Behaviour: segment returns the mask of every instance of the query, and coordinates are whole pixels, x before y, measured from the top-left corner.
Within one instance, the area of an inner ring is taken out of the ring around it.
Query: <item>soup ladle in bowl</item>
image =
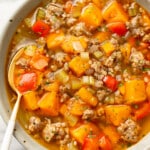
[[[9,120],[7,128],[5,133],[1,147],[1,150],[8,150],[11,142],[13,132],[15,125],[17,113],[20,105],[20,101],[22,96],[22,94],[17,88],[15,85],[14,80],[14,74],[15,66],[17,59],[21,56],[24,51],[24,48],[23,47],[35,44],[34,42],[27,39],[26,39],[22,41],[18,44],[14,50],[14,53],[8,67],[8,80],[9,84],[14,91],[15,91],[17,95],[17,99],[14,106],[13,110],[11,114],[11,116]]]

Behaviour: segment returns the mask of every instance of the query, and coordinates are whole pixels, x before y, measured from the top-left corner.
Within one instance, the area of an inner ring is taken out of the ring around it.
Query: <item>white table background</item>
[[[0,0],[0,35],[1,37],[1,33],[6,23],[9,23],[7,22],[11,19],[11,15],[15,8],[20,5],[22,1],[25,1],[23,0]],[[10,147],[10,150],[24,150],[24,149],[17,140],[13,137]],[[1,145],[5,131],[6,127],[6,125],[3,120],[0,114],[0,145]]]

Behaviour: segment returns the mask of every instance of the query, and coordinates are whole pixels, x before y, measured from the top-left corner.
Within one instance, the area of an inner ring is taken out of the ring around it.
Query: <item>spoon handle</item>
[[[11,142],[12,136],[14,130],[16,118],[20,103],[20,100],[22,95],[20,94],[19,93],[13,110],[9,121],[8,124],[5,134],[3,140],[1,147],[1,150],[8,150]]]

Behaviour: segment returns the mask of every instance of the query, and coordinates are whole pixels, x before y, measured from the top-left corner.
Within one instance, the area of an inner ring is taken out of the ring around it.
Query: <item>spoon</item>
[[[15,104],[10,118],[8,124],[3,140],[1,148],[1,150],[8,150],[11,142],[13,132],[15,125],[16,118],[18,110],[20,105],[20,102],[22,95],[21,91],[20,93],[19,91],[16,87],[14,81],[14,72],[15,66],[17,59],[21,56],[24,51],[24,46],[27,46],[27,43],[31,45],[32,44],[33,46],[33,42],[25,40],[26,41],[22,41],[21,44],[20,44],[16,47],[14,51],[15,53],[11,60],[10,64],[9,62],[8,73],[8,80],[9,84],[14,91],[15,91],[17,95],[17,99]]]

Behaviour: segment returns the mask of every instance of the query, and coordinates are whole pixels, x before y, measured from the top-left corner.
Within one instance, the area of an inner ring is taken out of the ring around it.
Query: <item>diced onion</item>
[[[55,73],[55,79],[64,84],[64,83],[68,82],[69,78],[69,76],[67,72],[66,72],[62,69],[61,69],[56,72]]]
[[[30,45],[26,47],[25,48],[25,49],[24,53],[28,56],[34,56],[35,52],[37,48],[36,45]]]
[[[75,51],[79,52],[83,52],[84,50],[84,49],[81,43],[79,42],[81,41],[74,41],[73,43],[73,47]]]
[[[81,58],[85,60],[89,60],[89,52],[81,52],[80,54]]]
[[[94,86],[95,85],[95,81],[94,77],[90,76],[83,76],[82,79],[83,84],[92,85]]]

